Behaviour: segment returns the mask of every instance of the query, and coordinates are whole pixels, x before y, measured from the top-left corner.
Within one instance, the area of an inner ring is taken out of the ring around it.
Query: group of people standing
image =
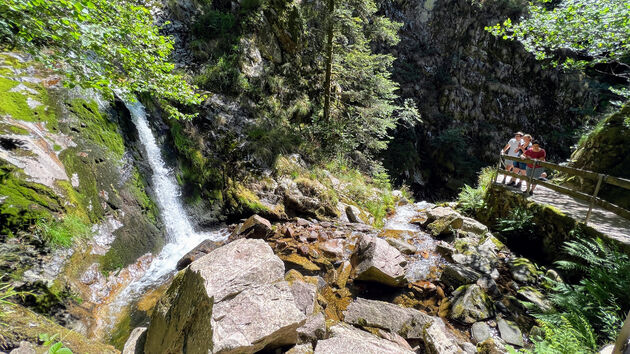
[[[531,196],[536,186],[534,183],[529,190],[527,183],[527,178],[545,178],[544,168],[540,167],[536,167],[531,163],[526,163],[520,160],[527,158],[533,160],[545,161],[546,155],[546,151],[541,146],[540,142],[532,139],[531,135],[518,132],[508,142],[502,150],[500,154],[508,156],[505,167],[507,171],[511,171],[515,174],[525,176],[519,179],[514,177],[508,182],[508,176],[504,175],[502,183],[521,189],[522,181],[525,181],[526,192],[528,189]]]

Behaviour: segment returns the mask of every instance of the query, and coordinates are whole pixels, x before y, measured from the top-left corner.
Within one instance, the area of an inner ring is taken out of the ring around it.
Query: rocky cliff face
[[[412,184],[420,195],[428,197],[456,192],[463,182],[469,183],[480,166],[494,163],[499,150],[516,131],[521,130],[541,141],[552,159],[561,161],[569,157],[571,147],[575,142],[575,133],[582,125],[584,114],[591,111],[598,97],[580,75],[561,72],[555,69],[545,68],[518,44],[495,38],[483,29],[507,18],[517,19],[523,13],[524,1],[482,1],[459,0],[453,1],[427,0],[422,1],[389,1],[383,8],[387,15],[405,24],[400,33],[402,40],[396,49],[395,80],[401,84],[401,97],[411,97],[416,101],[425,123],[414,129],[399,128],[385,156],[386,165],[399,180]]]

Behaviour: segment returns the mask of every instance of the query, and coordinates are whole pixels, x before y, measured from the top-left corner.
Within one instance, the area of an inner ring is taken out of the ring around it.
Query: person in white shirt
[[[525,134],[522,138],[520,148],[519,146],[518,156],[522,156],[528,149],[532,148],[532,136],[529,134]],[[515,173],[526,176],[526,172],[527,164],[523,162],[518,162],[514,162],[515,169]],[[517,181],[519,182],[513,181],[507,184],[512,185],[517,188],[521,189],[521,180]],[[523,179],[527,179],[524,176]]]
[[[519,157],[523,134],[522,132],[517,132],[512,139],[511,138],[501,151],[502,156],[507,154],[508,157]],[[519,162],[515,159],[513,160],[506,160],[506,165],[505,167],[507,171],[511,171],[517,174],[520,172],[519,168]],[[503,181],[500,183],[507,183],[507,175],[504,175]],[[514,184],[514,180],[508,184]]]

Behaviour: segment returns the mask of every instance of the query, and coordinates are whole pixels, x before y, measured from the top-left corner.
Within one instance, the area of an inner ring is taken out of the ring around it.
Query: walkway
[[[629,247],[630,247],[630,221],[611,212],[594,205],[588,225],[603,234]],[[535,190],[534,195],[528,198],[540,204],[548,204],[560,210],[567,215],[577,220],[584,221],[589,208],[589,203],[573,197],[559,193],[541,185],[537,185]],[[505,187],[514,192],[518,192],[517,188],[511,187]],[[501,173],[497,180],[502,181],[504,177]],[[524,183],[521,188],[521,192],[525,191]]]

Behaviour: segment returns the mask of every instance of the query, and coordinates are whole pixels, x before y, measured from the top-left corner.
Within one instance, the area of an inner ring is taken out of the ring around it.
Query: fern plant
[[[525,208],[519,207],[512,209],[507,217],[498,219],[497,224],[497,229],[502,232],[507,233],[523,233],[527,232],[532,231],[535,224],[533,220],[534,216],[532,212]]]
[[[594,332],[587,320],[583,317],[570,314],[571,315],[560,315],[552,319],[548,318],[537,321],[541,326],[543,336],[540,337],[534,336],[530,338],[534,344],[533,349],[522,349],[518,351],[510,347],[507,348],[509,353],[558,354],[589,354],[595,352],[597,348],[596,337]]]

